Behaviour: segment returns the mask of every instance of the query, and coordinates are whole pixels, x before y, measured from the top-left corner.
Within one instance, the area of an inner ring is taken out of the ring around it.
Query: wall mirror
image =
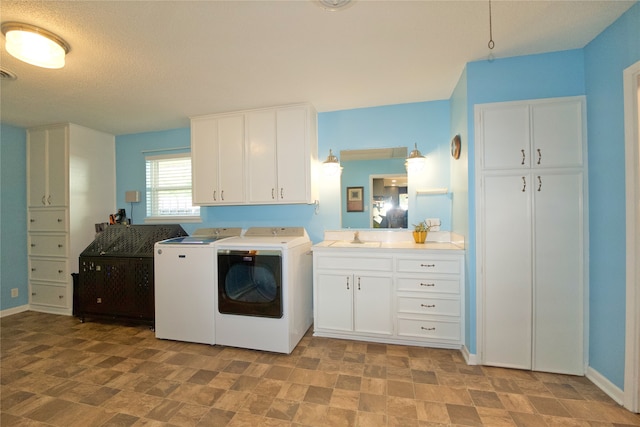
[[[384,148],[349,150],[341,150],[339,159],[343,168],[341,178],[341,215],[343,228],[407,228],[407,218],[410,207],[407,192],[408,182],[405,161],[407,157],[407,147]],[[363,187],[364,210],[360,212],[348,211],[347,206],[348,196],[346,188]]]

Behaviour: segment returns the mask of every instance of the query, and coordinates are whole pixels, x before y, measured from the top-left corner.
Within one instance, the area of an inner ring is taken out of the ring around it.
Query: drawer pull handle
[[[435,264],[420,264],[421,268],[422,267],[432,268],[435,267]]]
[[[30,245],[32,248],[36,246],[36,244],[35,243],[31,243],[31,245]]]
[[[31,270],[32,272],[36,271],[36,268],[31,268]]]
[[[58,218],[57,221],[59,223],[61,223],[63,220],[64,219]]]
[[[420,286],[429,287],[434,287],[435,285],[435,283],[420,283]]]
[[[36,296],[38,294],[36,292],[32,292],[31,294],[32,296]]]
[[[58,272],[59,274],[63,273],[63,270],[58,270]]]
[[[62,244],[58,244],[58,248],[62,248],[64,246]]]
[[[434,331],[437,329],[434,327],[429,328],[421,327],[421,328],[422,330],[429,331]]]
[[[30,222],[33,223],[37,220],[34,219],[30,219]]]
[[[432,305],[426,304],[421,304],[421,307],[428,308],[435,308],[435,304],[430,304]]]
[[[65,297],[63,295],[59,295],[59,299],[63,299]]]

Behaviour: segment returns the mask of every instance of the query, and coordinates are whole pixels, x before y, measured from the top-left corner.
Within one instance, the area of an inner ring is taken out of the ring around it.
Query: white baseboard
[[[29,306],[28,304],[20,306],[11,308],[0,311],[0,318],[27,311],[29,310]]]
[[[478,361],[477,356],[476,354],[471,354],[466,346],[467,345],[463,345],[461,349],[461,352],[464,358],[467,365],[479,365]]]
[[[623,405],[624,399],[624,391],[619,388],[597,371],[591,367],[587,367],[586,377],[602,390],[605,393],[620,405]]]

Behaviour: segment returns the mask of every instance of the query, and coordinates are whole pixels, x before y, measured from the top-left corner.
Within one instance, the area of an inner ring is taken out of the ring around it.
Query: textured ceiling
[[[448,99],[467,62],[486,59],[489,54],[489,1],[442,1],[358,0],[344,11],[326,12],[313,0],[273,1],[0,1],[1,22],[20,21],[40,26],[61,36],[72,46],[64,69],[50,71],[22,63],[7,54],[2,43],[0,65],[18,75],[17,80],[1,82],[1,122],[23,127],[60,122],[71,122],[118,135],[188,126],[188,116],[309,101],[321,112],[373,106],[444,99]],[[492,1],[494,52],[496,58],[581,48],[632,6],[634,1]]]

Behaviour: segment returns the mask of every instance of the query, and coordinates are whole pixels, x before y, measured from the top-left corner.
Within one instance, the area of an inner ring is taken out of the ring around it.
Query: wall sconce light
[[[333,154],[331,148],[329,154],[329,155],[322,165],[323,167],[323,171],[324,175],[329,176],[333,176],[341,174],[342,168],[339,162],[338,158]]]
[[[407,171],[416,172],[420,171],[424,168],[425,158],[420,152],[417,148],[417,142],[414,146],[415,148],[410,153],[405,163]]]
[[[6,22],[1,25],[1,30],[4,35],[6,40],[5,47],[8,53],[20,60],[29,64],[45,68],[56,69],[64,67],[65,63],[65,56],[70,50],[70,46],[60,37],[44,29],[28,24],[16,22]]]

